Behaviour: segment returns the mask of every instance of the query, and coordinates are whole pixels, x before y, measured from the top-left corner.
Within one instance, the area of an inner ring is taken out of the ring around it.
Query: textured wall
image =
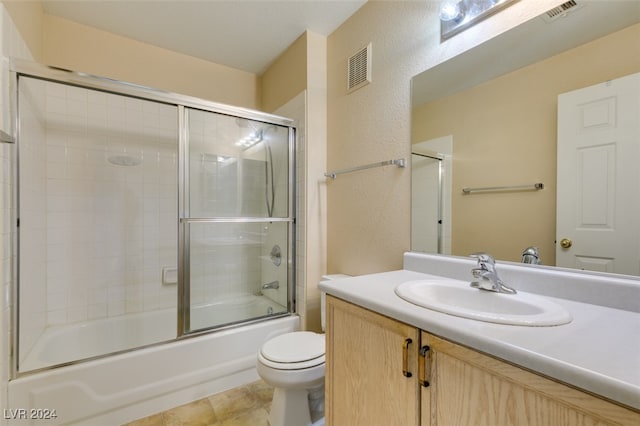
[[[2,2],[11,20],[15,26],[14,30],[17,35],[19,31],[21,42],[30,50],[29,59],[39,61],[42,59],[43,47],[42,27],[44,16],[41,2],[35,1],[18,1],[4,0]]]
[[[267,69],[260,77],[261,95],[261,102],[260,109],[267,112],[271,112],[282,106],[301,92],[305,90],[307,86],[307,58],[308,50],[307,33],[304,33],[285,50]]]
[[[337,169],[408,156],[410,140],[410,80],[412,76],[484,41],[561,3],[557,0],[521,0],[509,8],[444,43],[440,44],[436,1],[418,2],[371,1],[366,4],[328,38],[328,169]],[[410,170],[386,167],[340,176],[328,185],[328,272],[360,274],[401,268],[402,253],[410,248]],[[349,95],[346,89],[347,58],[372,42],[373,82]]]

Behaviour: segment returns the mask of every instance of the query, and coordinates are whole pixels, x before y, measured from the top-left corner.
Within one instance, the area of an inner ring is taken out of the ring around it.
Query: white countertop
[[[497,357],[625,405],[640,409],[640,313],[552,297],[547,298],[566,308],[573,315],[573,321],[566,325],[547,327],[532,327],[494,324],[453,316],[417,306],[398,297],[394,291],[396,286],[407,281],[443,277],[406,270],[399,270],[324,282],[320,284],[320,289],[327,293],[447,339]]]

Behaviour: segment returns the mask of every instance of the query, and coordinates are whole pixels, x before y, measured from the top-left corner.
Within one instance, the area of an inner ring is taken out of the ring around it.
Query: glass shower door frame
[[[444,244],[443,239],[444,238],[442,229],[443,223],[443,198],[444,194],[443,185],[443,167],[444,155],[434,152],[427,152],[423,148],[422,152],[411,152],[411,155],[423,159],[430,159],[435,161],[437,165],[436,179],[438,184],[436,184],[437,190],[435,195],[436,203],[436,213],[437,219],[435,224],[436,232],[436,253],[443,253]],[[412,234],[412,240],[414,237]]]
[[[189,271],[185,269],[185,261],[189,260],[188,237],[184,230],[188,224],[200,221],[212,222],[265,222],[286,222],[288,230],[287,269],[287,313],[271,316],[268,319],[295,313],[295,182],[295,155],[296,133],[294,120],[253,110],[216,103],[185,95],[176,94],[121,81],[47,66],[24,60],[11,59],[9,66],[10,101],[12,113],[11,121],[13,137],[18,141],[18,77],[27,77],[55,82],[88,89],[176,106],[178,110],[178,157],[179,163],[177,181],[178,185],[178,214],[176,218],[178,225],[178,265],[179,269],[177,288],[177,333],[174,340],[212,331],[209,328],[187,333],[189,308]],[[188,152],[188,130],[186,126],[186,108],[190,108],[253,120],[288,128],[288,176],[289,194],[286,218],[272,218],[188,219],[184,216],[185,198],[184,184],[188,182],[185,152]],[[20,314],[18,310],[20,295],[20,281],[19,270],[14,272],[16,287],[11,289],[11,300],[10,327],[13,332],[10,353],[11,377],[16,378],[32,372],[19,373],[18,365]],[[71,365],[89,360],[113,355],[114,353],[106,353],[95,357],[45,367],[36,371],[53,369],[63,365]],[[18,253],[20,239],[19,234],[11,249],[13,253]],[[19,183],[15,182],[14,203],[19,200]],[[253,321],[246,321],[241,324],[262,321],[266,318],[259,318]],[[142,347],[166,344],[166,340]],[[115,353],[127,352],[142,348],[135,347]],[[17,208],[17,219],[21,214]]]
[[[244,110],[242,115],[236,115],[239,117],[288,127],[288,183],[287,217],[191,217],[190,212],[189,185],[190,167],[189,108],[180,105],[179,110],[179,186],[178,263],[178,338],[192,336],[215,329],[222,329],[235,326],[237,324],[214,326],[193,330],[191,328],[191,294],[190,290],[191,274],[190,262],[191,258],[189,224],[240,223],[250,223],[283,222],[288,224],[288,237],[286,258],[287,276],[287,312],[280,315],[275,315],[270,318],[288,315],[295,312],[295,207],[295,152],[296,130],[291,121],[284,118],[288,123],[269,121],[265,121],[263,116]],[[242,321],[242,325],[264,320],[264,317],[252,320]],[[215,110],[204,110],[206,112],[221,113]]]

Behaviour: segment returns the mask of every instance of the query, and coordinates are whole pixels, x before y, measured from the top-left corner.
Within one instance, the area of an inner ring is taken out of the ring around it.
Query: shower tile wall
[[[40,149],[47,155],[32,167],[46,170],[45,196],[37,196],[38,187],[29,198],[22,197],[21,206],[37,203],[36,208],[46,212],[46,233],[25,223],[20,232],[30,229],[36,234],[46,260],[46,281],[39,276],[26,280],[23,274],[21,289],[37,294],[37,300],[45,299],[46,325],[57,325],[171,307],[176,305],[176,286],[162,284],[162,267],[177,267],[177,112],[175,107],[53,83],[34,82],[46,85],[44,103],[38,106],[46,131],[46,147]],[[140,164],[128,166],[109,162],[118,156],[125,161]],[[27,307],[33,305],[32,297],[20,294]],[[21,179],[30,179],[31,171],[21,170]],[[33,255],[21,250],[24,260]],[[31,259],[28,267],[20,269],[23,273],[31,268]],[[34,132],[35,125],[29,125],[28,132]]]
[[[21,281],[33,284],[22,288],[20,310],[22,315],[20,340],[23,348],[31,348],[37,338],[47,325],[46,286],[47,254],[43,236],[47,234],[46,224],[47,178],[46,174],[47,166],[44,118],[40,106],[45,104],[44,85],[43,81],[35,81],[24,88],[21,103],[23,107],[21,115],[24,125],[21,131],[24,142],[20,146],[20,153],[22,164],[20,171],[21,199],[20,219],[22,224],[20,234],[20,251],[29,255],[29,266],[21,271]]]
[[[243,152],[235,145],[244,135],[235,118],[203,111],[190,111],[189,118],[190,168],[190,217],[216,217],[267,216],[264,201],[264,163],[241,157]],[[229,223],[225,224],[192,225],[191,239],[190,286],[191,305],[211,303],[241,293],[256,294],[261,280],[261,264],[256,260],[260,258],[264,240],[262,225],[254,223]]]
[[[0,283],[2,294],[0,305],[0,406],[6,406],[7,396],[7,383],[11,369],[9,361],[9,353],[10,343],[13,338],[10,328],[10,310],[13,302],[11,289],[15,286],[16,277],[14,265],[16,261],[16,254],[13,250],[17,232],[15,224],[16,212],[16,206],[12,195],[15,187],[16,153],[15,145],[0,143],[0,214],[2,218],[0,232]],[[27,60],[34,59],[6,10],[3,4],[0,4],[0,58],[17,58]],[[7,96],[9,89],[5,75],[6,69],[3,68],[0,80],[0,107],[4,125],[10,114],[9,96]],[[0,418],[0,425],[5,425],[8,421]]]

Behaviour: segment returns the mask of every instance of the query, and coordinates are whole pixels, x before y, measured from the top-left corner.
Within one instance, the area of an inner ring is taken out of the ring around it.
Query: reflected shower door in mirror
[[[538,246],[543,265],[556,266],[556,241],[569,236],[556,234],[557,176],[564,164],[556,164],[558,124],[557,113],[558,95],[640,72],[640,1],[614,1],[602,2],[577,0],[577,7],[560,17],[538,17],[412,78],[412,144],[452,134],[455,144],[453,152],[451,254],[464,256],[479,251],[489,251],[499,259],[520,262],[522,251],[529,246]],[[544,183],[544,190],[489,191],[467,194],[461,192],[464,187],[502,187],[538,183]],[[617,198],[637,200],[640,196],[636,191],[615,194]],[[579,193],[572,193],[570,203],[580,203]],[[616,179],[638,180],[632,176],[618,176]],[[600,258],[613,257],[602,251]],[[640,239],[635,227],[636,241]],[[640,268],[640,258],[636,264]]]
[[[291,193],[292,189],[291,144],[293,140],[289,127],[195,109],[187,109],[188,140],[185,145],[185,169],[183,173],[188,189],[185,193],[182,236],[186,249],[183,261],[184,281],[191,285],[184,288],[186,305],[182,307],[185,333],[288,313],[289,286],[292,281],[291,245],[293,216]]]
[[[411,221],[411,244],[412,250],[433,253],[450,254],[451,246],[451,217],[450,213],[451,187],[451,164],[452,138],[449,136],[419,143],[412,146],[411,165],[412,174],[411,187],[412,192]]]

